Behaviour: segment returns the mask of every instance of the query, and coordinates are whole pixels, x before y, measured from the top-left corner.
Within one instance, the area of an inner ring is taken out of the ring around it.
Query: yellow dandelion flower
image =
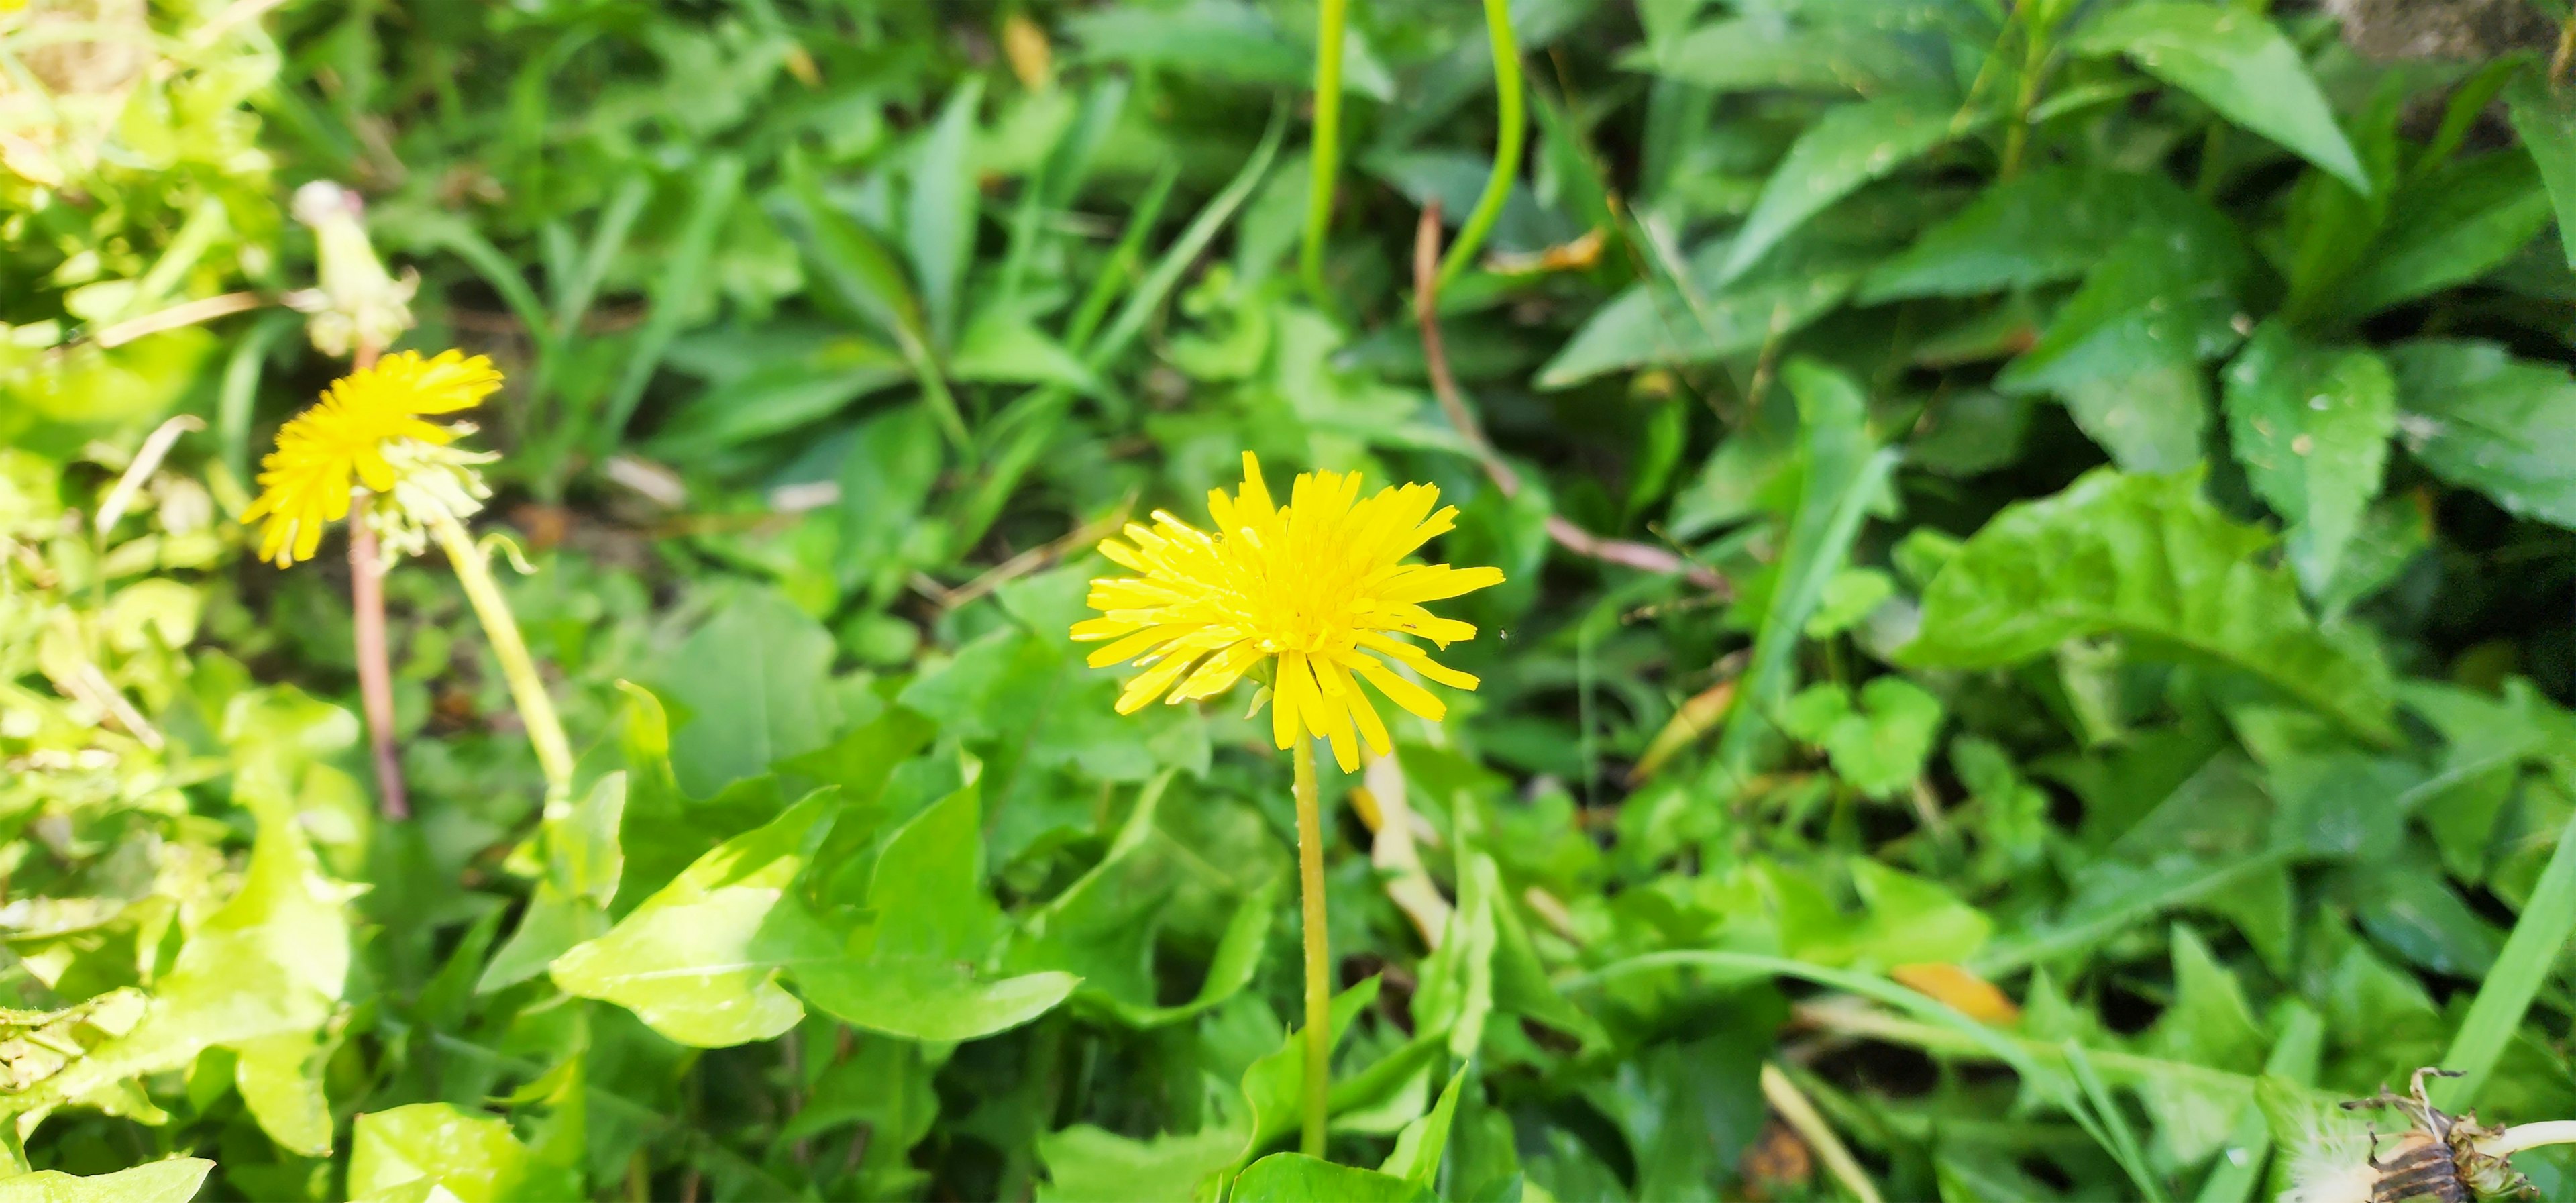
[[[410,452],[450,444],[464,429],[423,421],[421,416],[470,409],[500,386],[502,377],[487,358],[450,350],[428,359],[409,351],[392,354],[334,383],[317,403],[282,426],[275,450],[262,459],[261,493],[244,515],[243,522],[262,521],[259,556],[283,566],[314,556],[325,526],[350,514],[353,487],[362,486],[379,494],[389,494],[421,458]]]
[[[1105,613],[1071,628],[1077,640],[1115,640],[1088,658],[1095,667],[1133,660],[1147,668],[1128,683],[1116,709],[1129,714],[1165,693],[1172,704],[1214,696],[1268,662],[1274,740],[1285,750],[1302,734],[1327,738],[1345,772],[1359,767],[1353,727],[1377,755],[1391,750],[1387,728],[1357,682],[1363,679],[1396,705],[1430,720],[1442,718],[1446,706],[1425,688],[1389,668],[1390,660],[1441,684],[1472,691],[1478,678],[1441,665],[1403,636],[1419,636],[1441,646],[1475,637],[1473,625],[1432,615],[1423,605],[1502,582],[1500,569],[1403,562],[1429,540],[1454,528],[1455,506],[1436,510],[1437,487],[1419,484],[1389,487],[1362,501],[1358,473],[1299,474],[1286,507],[1273,505],[1254,456],[1246,452],[1243,484],[1234,498],[1212,489],[1208,504],[1217,532],[1211,536],[1160,510],[1152,528],[1129,523],[1126,542],[1104,541],[1100,552],[1139,576],[1094,580],[1087,604]]]

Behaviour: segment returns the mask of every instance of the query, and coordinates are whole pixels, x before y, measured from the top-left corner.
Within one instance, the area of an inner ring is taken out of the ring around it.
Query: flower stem
[[[1338,141],[1342,86],[1341,79],[1348,0],[1320,0],[1309,190],[1300,265],[1306,287],[1317,304],[1329,310],[1337,308],[1326,289],[1322,273],[1323,245],[1328,231],[1338,172]]]
[[[1439,269],[1438,281],[1445,288],[1468,266],[1499,215],[1518,176],[1525,138],[1525,111],[1521,67],[1507,0],[1485,0],[1483,7],[1489,34],[1497,95],[1498,132],[1493,165],[1486,184]]]
[[[474,544],[469,533],[454,516],[441,510],[431,514],[431,529],[449,558],[498,659],[547,783],[549,803],[569,795],[573,761],[562,725],[508,605],[491,574],[485,553]]]
[[[1304,1103],[1301,1151],[1318,1158],[1324,1157],[1329,1095],[1329,1064],[1332,1047],[1330,1008],[1332,989],[1326,910],[1321,821],[1312,741],[1301,733],[1293,752],[1304,941],[1305,1001],[1306,1005]]]
[[[410,815],[394,732],[394,712],[383,582],[385,567],[374,531],[363,521],[364,495],[352,501],[349,552],[354,639],[363,713],[366,719],[382,817],[400,821]],[[360,371],[374,366],[381,351],[374,343],[362,340],[353,349],[353,366]]]
[[[348,554],[357,668],[382,816],[392,821],[408,818],[409,810],[394,734],[394,702],[390,677],[388,639],[383,583],[384,565],[374,533],[363,518],[364,498],[353,504]]]
[[[2576,1120],[2558,1120],[2529,1123],[2509,1128],[2495,1136],[2477,1143],[2478,1151],[2492,1157],[2506,1157],[2514,1153],[2541,1146],[2576,1143]]]

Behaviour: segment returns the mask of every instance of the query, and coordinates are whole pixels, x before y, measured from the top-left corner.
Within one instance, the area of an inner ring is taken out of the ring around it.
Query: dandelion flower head
[[[493,457],[452,450],[448,445],[472,427],[429,422],[422,417],[472,408],[500,386],[502,377],[487,358],[449,350],[427,359],[412,351],[395,353],[334,383],[317,403],[282,426],[274,451],[263,458],[259,495],[244,515],[244,522],[261,522],[259,557],[283,566],[314,556],[325,526],[350,514],[353,488],[361,486],[391,500],[427,497],[471,506],[483,490],[466,465]],[[385,515],[396,522],[417,517],[398,507]]]
[[[1500,569],[1405,562],[1423,544],[1454,527],[1456,507],[1436,507],[1438,490],[1422,483],[1385,488],[1363,500],[1358,473],[1314,472],[1296,477],[1287,506],[1276,506],[1249,451],[1239,492],[1210,491],[1211,535],[1158,510],[1152,527],[1129,524],[1123,542],[1105,541],[1100,552],[1138,575],[1094,580],[1088,601],[1104,614],[1073,626],[1077,640],[1112,640],[1088,658],[1095,668],[1132,660],[1145,667],[1117,699],[1118,712],[1131,713],[1161,695],[1173,703],[1215,696],[1266,664],[1275,743],[1286,750],[1302,735],[1326,738],[1345,771],[1358,768],[1357,740],[1382,756],[1392,748],[1386,726],[1359,681],[1409,712],[1438,721],[1446,707],[1435,695],[1390,667],[1390,661],[1441,684],[1472,691],[1478,678],[1443,666],[1405,638],[1418,636],[1443,646],[1475,637],[1473,625],[1433,615],[1424,605],[1502,582]]]

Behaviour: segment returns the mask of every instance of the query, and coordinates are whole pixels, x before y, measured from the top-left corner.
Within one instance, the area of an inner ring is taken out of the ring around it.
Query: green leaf
[[[1765,185],[1716,276],[1719,284],[1733,282],[1804,221],[1864,184],[1886,176],[1949,139],[1968,132],[1978,122],[1958,123],[1959,105],[1938,94],[1897,93],[1835,108],[1803,131]]]
[[[2511,124],[2538,168],[2557,214],[2562,250],[2570,267],[2576,269],[2576,107],[2551,91],[2538,71],[2526,71],[2506,85],[2503,92]]]
[[[2206,207],[2163,174],[2049,165],[1987,187],[1967,206],[1927,231],[1908,248],[1873,270],[1859,291],[1864,304],[1915,296],[1965,296],[2037,286],[2081,277],[2122,239],[2140,229],[2185,230],[2196,227]]]
[[[328,1157],[332,1150],[333,1123],[322,1079],[324,1047],[318,1030],[282,1032],[238,1043],[234,1071],[234,1084],[263,1131],[282,1148],[305,1157]]]
[[[1866,402],[1857,384],[1846,375],[1801,357],[1786,364],[1784,380],[1797,400],[1800,420],[1797,459],[1805,486],[1789,528],[1772,597],[1763,614],[1737,705],[1731,708],[1719,747],[1721,770],[1739,778],[1749,775],[1756,742],[1788,690],[1795,649],[1834,576],[1842,570],[1868,511],[1884,491],[1896,457],[1893,451],[1876,447],[1866,429]]]
[[[594,435],[594,447],[602,450],[615,447],[669,349],[706,289],[703,280],[717,240],[734,208],[745,171],[744,160],[732,154],[716,154],[695,168],[696,184],[679,238],[651,276],[653,305],[610,397],[604,404],[604,417]]]
[[[1469,1068],[1463,1065],[1451,1077],[1431,1111],[1409,1125],[1399,1134],[1395,1147],[1378,1171],[1383,1174],[1409,1180],[1427,1188],[1435,1185],[1462,1091],[1467,1083]]]
[[[1968,541],[1924,591],[1921,634],[1900,653],[1905,662],[1930,667],[1994,667],[2028,659],[2069,640],[2110,633],[2180,649],[2239,669],[2376,739],[2389,735],[2391,702],[2386,669],[2375,654],[2324,634],[2310,619],[2288,574],[2263,563],[2268,537],[2223,515],[2199,496],[2199,475],[2132,476],[2105,469],[2089,473],[2056,497],[2010,505]]]
[[[2005,391],[2064,391],[2088,381],[2134,377],[2145,372],[2183,367],[2223,352],[2237,341],[2235,282],[2246,273],[2247,259],[2238,233],[2222,216],[2204,209],[2196,221],[2164,229],[2143,228],[2121,238],[2087,275],[2084,283],[2059,309],[2036,344],[2008,365],[1996,382]]]
[[[2576,382],[2559,365],[2513,358],[2500,344],[2462,340],[2421,340],[2397,345],[2387,352],[2403,411],[2398,425],[2409,450],[2438,476],[2455,485],[2483,492],[2511,514],[2576,528]]]
[[[100,1175],[86,1177],[48,1170],[0,1178],[0,1203],[186,1203],[195,1197],[215,1162],[197,1158],[172,1158]]]
[[[2151,359],[2134,371],[2077,379],[2062,386],[2064,406],[2079,428],[2127,472],[2178,472],[2198,467],[2203,461],[2203,445],[2211,415],[2207,377],[2197,361]]]
[[[2233,1071],[2261,1063],[2267,1042],[2234,975],[2217,961],[2195,931],[2180,923],[2172,927],[2174,1001],[2158,1019],[2147,1040],[2150,1050],[2167,1059]],[[2147,1078],[2139,1087],[2140,1097],[2156,1124],[2157,1138],[2176,1165],[2197,1165],[2225,1143],[2251,1101],[2242,1094],[2178,1076],[2163,1075]]]
[[[971,784],[936,803],[889,836],[879,857],[866,899],[878,919],[874,927],[857,934],[850,956],[804,964],[794,971],[800,992],[817,1008],[855,1025],[919,1040],[958,1041],[978,1038],[1027,1022],[1062,1002],[1080,981],[1071,974],[1051,970],[995,979],[983,974],[1004,931],[1004,917],[986,889],[978,788]]]
[[[982,77],[969,75],[949,94],[940,116],[919,148],[908,173],[910,186],[906,214],[907,249],[919,284],[933,345],[947,346],[956,328],[960,292],[977,231],[981,194],[975,175],[977,110],[982,96]]]
[[[241,1046],[283,1034],[312,1032],[326,1022],[343,993],[352,957],[346,903],[353,890],[324,876],[299,825],[287,784],[316,739],[329,743],[349,716],[333,707],[296,707],[300,695],[266,692],[238,697],[227,726],[244,732],[235,780],[236,798],[260,818],[258,830],[239,890],[190,934],[169,971],[155,983],[147,1010],[131,1028],[90,1048],[58,1073],[23,1091],[0,1097],[0,1110],[18,1113],[75,1101],[94,1101],[129,1078],[187,1067],[209,1046]],[[269,1109],[284,1130],[310,1137],[288,1106]]]
[[[1910,788],[1920,774],[1944,715],[1939,700],[1900,676],[1882,676],[1872,680],[1861,689],[1856,708],[1850,689],[1836,682],[1818,682],[1789,700],[1781,713],[1782,728],[1799,740],[1825,748],[1836,773],[1867,796],[1884,800]]]
[[[445,1103],[420,1103],[357,1116],[354,1123],[347,1193],[353,1200],[368,1201],[425,1178],[463,1203],[501,1203],[506,1200],[574,1197],[577,1190],[565,1174],[536,1160],[513,1133],[508,1119],[469,1112]]]
[[[825,746],[840,723],[839,706],[827,679],[835,648],[830,634],[810,616],[775,591],[754,590],[737,597],[673,652],[659,676],[660,692],[688,716],[670,741],[679,786],[694,796],[709,796],[738,779],[759,775],[775,762]]]
[[[1169,839],[1155,826],[1160,803],[1175,773],[1168,769],[1143,791],[1100,862],[1026,920],[1024,933],[1011,949],[1009,961],[1014,970],[1055,969],[1072,972],[1083,980],[1075,999],[1135,1028],[1160,1026],[1198,1015],[1242,990],[1253,979],[1275,918],[1284,877],[1268,878],[1244,896],[1220,939],[1199,992],[1188,1001],[1170,1006],[1157,1005],[1156,943],[1181,866],[1165,849]]]
[[[2396,199],[2382,237],[2356,272],[2337,288],[2332,299],[2342,313],[2359,317],[2483,277],[2528,244],[2550,220],[2550,201],[2529,158],[2506,151],[2459,162],[2412,183]]]
[[[1662,278],[1632,286],[1595,311],[1535,376],[1542,389],[1563,389],[1607,373],[1644,367],[1702,363],[1756,350],[1775,338],[1795,332],[1838,306],[1851,290],[1859,274],[1850,267],[1816,264],[1810,269],[1793,264],[1763,271],[1745,279],[1723,284],[1716,264],[1730,243],[1719,241],[1704,245],[1690,260],[1687,289]]]
[[[603,935],[609,929],[608,910],[623,875],[624,855],[618,839],[625,809],[627,774],[622,771],[603,776],[579,803],[547,817],[543,830],[547,870],[510,940],[494,954],[477,983],[476,993],[486,993],[534,977],[575,944]]]
[[[574,946],[552,964],[552,978],[567,994],[617,1003],[670,1040],[698,1047],[722,1047],[775,1037],[795,1024],[805,1012],[777,981],[783,966],[830,954],[829,941],[785,892],[797,876],[838,800],[836,791],[826,789],[809,796],[767,825],[736,837],[701,858],[600,937]]]
[[[808,355],[762,365],[715,384],[683,404],[656,432],[649,446],[657,454],[676,458],[705,453],[703,449],[732,446],[774,436],[829,419],[858,398],[893,387],[910,377],[910,368],[897,352],[869,339],[851,338],[834,341]]]
[[[2150,0],[2092,18],[2066,45],[2073,54],[2101,57],[2124,53],[2149,74],[2194,94],[2238,125],[2272,139],[2366,195],[2373,186],[2297,50],[2267,18],[2239,7],[2174,0]]]
[[[1039,1137],[1036,1150],[1052,1181],[1037,1188],[1038,1203],[1189,1203],[1210,1197],[1214,1179],[1230,1170],[1244,1154],[1247,1131],[1239,1126],[1213,1123],[1190,1135],[1163,1134],[1142,1142],[1089,1125],[1076,1125]]]
[[[2390,437],[2396,429],[2395,381],[2386,363],[2368,349],[2335,350],[2302,344],[2285,326],[2266,324],[2226,372],[2225,402],[2233,449],[2254,490],[2293,527],[2289,539],[2292,561],[2313,594],[2333,580],[2344,549],[2360,525],[2367,503],[2380,492]]]
[[[1902,37],[1844,24],[1792,25],[1777,11],[1759,11],[1705,24],[1655,46],[1632,52],[1621,65],[1721,92],[1779,89],[1843,93],[1858,90],[1871,94],[1946,84]]]
[[[1278,1153],[1255,1162],[1236,1179],[1230,1198],[1241,1203],[1436,1203],[1438,1197],[1424,1182],[1332,1163],[1298,1153]]]

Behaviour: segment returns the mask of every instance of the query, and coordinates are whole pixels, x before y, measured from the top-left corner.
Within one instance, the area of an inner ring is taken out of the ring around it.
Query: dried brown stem
[[[365,521],[363,499],[352,507],[349,524],[349,559],[357,665],[363,711],[365,715],[382,816],[392,821],[409,817],[407,795],[395,742],[394,713],[383,584],[384,568],[375,534]],[[376,347],[362,343],[355,349],[355,366],[361,370],[372,367],[380,351]]]
[[[1516,471],[1497,454],[1458,386],[1449,365],[1438,320],[1438,266],[1441,232],[1438,202],[1432,201],[1424,207],[1418,227],[1414,258],[1415,307],[1427,372],[1435,396],[1449,421],[1467,443],[1498,490],[1508,497],[1517,497],[1523,485]],[[1700,588],[1720,593],[1731,592],[1728,583],[1712,570],[1665,548],[1595,535],[1559,515],[1549,514],[1544,527],[1551,540],[1574,554],[1651,573],[1680,575]]]

